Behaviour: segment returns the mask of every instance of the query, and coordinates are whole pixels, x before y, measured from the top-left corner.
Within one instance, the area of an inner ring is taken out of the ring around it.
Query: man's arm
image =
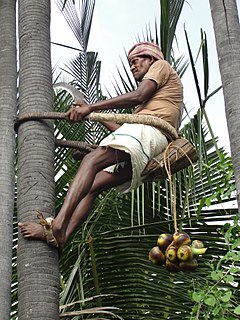
[[[142,103],[149,100],[153,95],[156,91],[157,87],[157,83],[151,80],[143,80],[139,85],[137,89],[133,91],[113,98],[106,100],[97,102],[91,105],[92,111],[97,111],[109,109],[125,109],[133,107]]]
[[[149,100],[153,96],[157,89],[157,85],[155,81],[146,79],[142,81],[136,90],[110,99],[101,101],[91,104],[86,104],[82,102],[75,102],[74,105],[75,107],[71,108],[67,113],[67,117],[69,121],[73,122],[77,122],[81,121],[89,114],[94,111],[100,111],[110,109],[124,109],[131,108]]]
[[[110,132],[113,132],[118,129],[121,125],[114,122],[106,121],[100,121],[100,123],[106,127]]]

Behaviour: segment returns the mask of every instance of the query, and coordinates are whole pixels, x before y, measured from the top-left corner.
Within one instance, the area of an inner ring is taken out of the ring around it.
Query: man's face
[[[132,73],[135,80],[140,82],[149,69],[152,63],[152,59],[151,59],[147,57],[136,57],[130,61],[130,70]]]

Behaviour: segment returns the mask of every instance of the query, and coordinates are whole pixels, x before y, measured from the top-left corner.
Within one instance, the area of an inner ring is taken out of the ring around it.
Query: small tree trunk
[[[20,56],[19,91],[19,113],[35,111],[53,111],[53,101],[52,78],[50,54],[50,0],[19,0],[19,52]],[[32,121],[21,124],[19,130],[18,190],[18,220],[22,222],[36,219],[36,210],[40,210],[45,216],[53,216],[55,204],[54,189],[54,142],[53,125],[51,121],[44,120],[42,121]],[[34,319],[59,319],[59,286],[58,255],[55,249],[51,248],[44,242],[33,240],[26,240],[19,234],[18,257],[19,307],[19,320]]]
[[[230,141],[230,145],[233,163],[237,194],[238,208],[240,208],[240,144],[239,140],[240,134],[240,29],[237,6],[236,0],[209,0],[210,4],[216,42],[220,71],[222,81],[226,115]]]
[[[0,178],[0,251],[1,255],[0,272],[0,319],[10,319],[11,296],[12,252],[12,237],[13,233],[12,229],[14,205],[14,193],[15,177],[14,170],[15,148],[14,118],[16,114],[16,80],[17,76],[16,69],[16,6],[16,0],[1,0],[0,3]]]

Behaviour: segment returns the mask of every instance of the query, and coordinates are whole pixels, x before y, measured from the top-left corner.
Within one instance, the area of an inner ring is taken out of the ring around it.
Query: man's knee
[[[82,164],[89,167],[95,168],[97,172],[111,165],[121,162],[130,160],[130,158],[129,154],[124,152],[125,151],[116,150],[110,147],[106,146],[99,146],[84,157]]]
[[[102,161],[102,160],[106,158],[107,148],[105,147],[98,147],[86,155],[85,156],[82,161],[83,162],[86,164],[88,164],[90,166],[96,165]]]
[[[107,147],[98,146],[97,148],[88,153],[85,157],[85,158],[90,159],[97,157],[98,157],[105,154],[107,151]]]

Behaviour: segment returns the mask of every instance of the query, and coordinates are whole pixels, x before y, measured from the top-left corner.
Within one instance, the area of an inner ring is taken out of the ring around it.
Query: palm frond
[[[77,11],[73,1],[56,0],[56,3],[63,14],[73,33],[81,46],[82,50],[86,51],[87,46],[89,38],[91,26],[95,4],[95,0],[83,0],[79,1],[79,15]]]
[[[166,60],[170,62],[171,62],[171,56],[173,41],[175,37],[175,34],[178,21],[185,1],[183,0],[177,1],[179,0],[172,0],[170,1],[166,0],[162,0],[161,2],[160,0],[161,7],[160,28],[160,36],[161,42],[160,42],[163,54],[164,54]]]

